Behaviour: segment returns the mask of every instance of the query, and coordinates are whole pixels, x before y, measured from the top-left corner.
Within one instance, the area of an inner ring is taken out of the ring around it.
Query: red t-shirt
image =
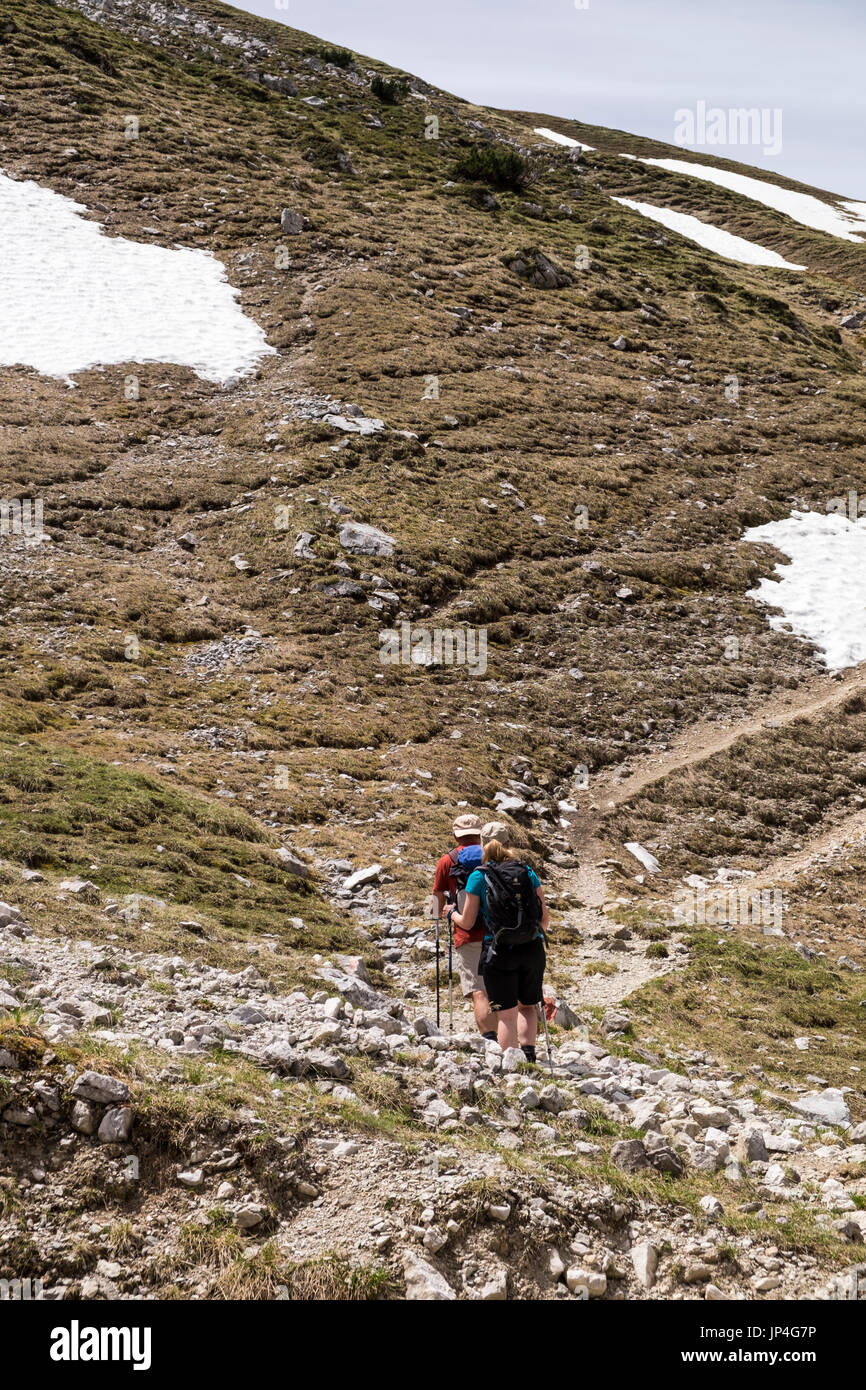
[[[451,895],[452,901],[456,902],[457,882],[454,876],[454,862],[450,853],[446,853],[437,863],[432,892],[447,893]],[[479,913],[476,926],[468,933],[455,925],[454,932],[454,942],[456,946],[461,946],[470,942],[480,942],[484,938],[485,928],[479,907]]]

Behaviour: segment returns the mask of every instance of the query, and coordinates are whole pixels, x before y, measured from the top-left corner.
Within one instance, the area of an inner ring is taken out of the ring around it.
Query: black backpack
[[[509,948],[530,943],[540,936],[542,908],[526,865],[513,859],[486,865],[486,893],[487,925],[493,939],[494,950],[503,947]]]

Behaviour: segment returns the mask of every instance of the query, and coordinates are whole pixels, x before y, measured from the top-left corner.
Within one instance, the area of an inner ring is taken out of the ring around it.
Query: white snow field
[[[203,250],[167,249],[104,235],[99,224],[80,216],[87,208],[32,181],[13,180],[0,171],[0,223],[3,233],[0,261],[0,366],[24,365],[50,376],[62,376],[96,366],[129,362],[172,363],[192,368],[198,376],[213,383],[248,373],[263,355],[273,353],[262,329],[242,312],[221,262]]]
[[[535,128],[533,132],[553,142],[569,148],[577,148],[586,151],[593,151],[595,147],[590,146],[565,135],[548,128]]]
[[[616,196],[613,201],[631,209],[711,251],[727,259],[754,266],[768,266],[800,271],[807,267],[788,262],[775,251],[734,235],[690,215],[670,209],[662,208]]]
[[[775,578],[765,577],[748,596],[782,610],[782,614],[769,616],[770,626],[776,630],[790,630],[817,645],[829,670],[834,671],[854,666],[866,659],[866,516],[853,521],[843,514],[795,511],[789,518],[748,529],[742,539],[755,543],[770,543],[790,558],[790,563],[775,566]]]
[[[840,200],[835,206],[812,195],[783,188],[769,182],[714,167],[672,158],[643,158],[640,162],[700,179],[728,189],[782,213],[800,224],[815,230],[825,232],[847,241],[862,242],[866,233],[866,203]]]

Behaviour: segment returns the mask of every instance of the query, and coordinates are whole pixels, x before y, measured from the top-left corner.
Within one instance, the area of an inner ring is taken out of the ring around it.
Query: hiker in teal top
[[[546,961],[545,943],[549,912],[537,874],[521,861],[516,851],[506,849],[498,840],[491,840],[484,848],[482,869],[473,871],[467,881],[462,912],[451,911],[453,926],[465,931],[473,929],[479,914],[486,928],[479,966],[492,1012],[497,1020],[497,1039],[502,1049],[520,1046],[529,1061],[535,1061],[535,1045],[538,1025],[537,1004],[543,1004],[543,979]]]
[[[472,871],[467,881],[465,891],[469,895],[479,896],[480,901],[480,911],[486,927],[487,923],[486,881],[483,869]],[[540,893],[541,889],[541,884],[538,877],[531,867],[527,866],[529,878],[534,888]],[[491,935],[487,932],[484,939],[489,940]],[[539,926],[539,936],[541,936],[541,930]]]

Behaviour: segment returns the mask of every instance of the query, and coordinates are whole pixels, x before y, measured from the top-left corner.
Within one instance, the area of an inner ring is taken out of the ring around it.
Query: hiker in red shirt
[[[451,828],[457,846],[441,857],[436,867],[433,885],[433,896],[438,906],[439,915],[444,916],[447,901],[462,908],[463,891],[468,874],[481,867],[482,823],[478,815],[466,814],[458,817]],[[491,1040],[497,1040],[496,1022],[491,1013],[483,981],[479,973],[479,962],[485,927],[483,922],[468,932],[454,927],[454,943],[460,983],[464,998],[472,1000],[475,1020],[481,1034]]]

